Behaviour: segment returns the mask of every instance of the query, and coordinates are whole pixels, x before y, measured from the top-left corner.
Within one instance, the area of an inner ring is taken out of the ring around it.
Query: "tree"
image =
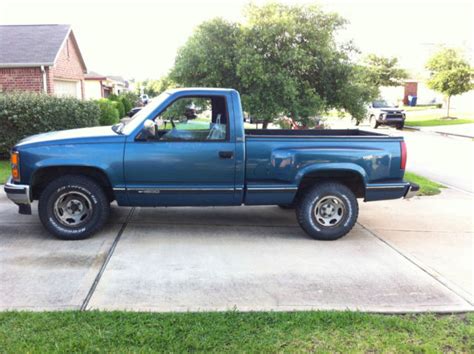
[[[368,54],[363,61],[364,71],[366,83],[369,83],[378,89],[381,87],[399,86],[403,84],[403,80],[408,78],[408,73],[403,69],[398,66],[398,59],[394,57],[384,57],[373,54]]]
[[[310,126],[314,122],[313,117],[329,109],[346,110],[359,120],[365,117],[365,103],[373,95],[371,87],[361,82],[358,68],[350,60],[355,50],[351,43],[339,46],[335,40],[335,33],[345,25],[345,20],[336,14],[323,12],[319,6],[292,6],[274,3],[261,6],[249,5],[246,10],[246,21],[242,24],[231,23],[220,19],[216,19],[203,23],[178,53],[171,76],[177,83],[187,86],[211,86],[235,88],[241,92],[244,110],[258,121],[264,121],[263,128],[279,116],[286,115],[303,125]]]
[[[448,48],[444,48],[430,58],[425,67],[430,71],[430,77],[427,83],[430,88],[434,90],[442,93],[447,96],[447,118],[449,118],[450,110],[450,101],[451,97],[457,95],[470,91],[473,87],[472,81],[473,79],[473,70],[466,59],[461,56],[456,50]]]

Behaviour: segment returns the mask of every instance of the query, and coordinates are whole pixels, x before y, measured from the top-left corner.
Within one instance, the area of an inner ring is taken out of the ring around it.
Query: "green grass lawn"
[[[474,119],[461,119],[463,118],[457,119],[439,119],[441,118],[429,119],[429,117],[425,118],[427,119],[420,119],[423,117],[413,117],[412,119],[408,118],[405,122],[405,126],[421,126],[419,127],[428,126],[454,125],[461,124],[465,124],[474,123]]]
[[[21,352],[170,352],[326,352],[472,352],[474,348],[474,314],[442,316],[429,314],[421,315],[382,315],[351,312],[263,312],[243,313],[239,312],[213,313],[159,313],[103,312],[0,312],[0,347],[6,352],[14,353]]]
[[[434,112],[418,114],[410,114],[410,112],[407,113],[407,117],[405,123],[406,126],[431,126],[448,125],[452,125],[474,123],[474,112],[455,112],[451,114],[457,118],[455,119],[443,119],[446,115],[446,109],[439,109]]]
[[[7,179],[10,175],[11,173],[10,162],[8,161],[1,161],[0,159],[0,184],[1,184],[5,183]]]
[[[441,188],[447,188],[442,185],[432,181],[426,178],[410,172],[406,172],[404,176],[404,180],[418,184],[420,187],[420,191],[416,195],[423,196],[427,196],[436,195],[441,193]]]

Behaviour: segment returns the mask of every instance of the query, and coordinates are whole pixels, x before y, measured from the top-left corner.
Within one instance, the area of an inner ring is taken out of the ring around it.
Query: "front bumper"
[[[13,202],[19,206],[19,212],[22,214],[31,214],[31,205],[32,199],[31,201],[30,187],[29,185],[15,184],[12,180],[11,176],[6,183],[4,187],[5,192],[8,198]]]
[[[406,119],[400,118],[389,118],[387,119],[377,119],[377,122],[380,124],[385,125],[389,125],[389,126],[393,125],[397,125],[404,124],[405,120]]]

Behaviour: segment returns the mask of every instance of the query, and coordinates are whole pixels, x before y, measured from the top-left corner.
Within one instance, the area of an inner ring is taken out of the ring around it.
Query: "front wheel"
[[[404,126],[404,124],[400,124],[396,126],[396,129],[399,130],[403,130]]]
[[[40,195],[38,207],[40,220],[46,229],[55,236],[64,240],[77,240],[84,239],[96,232],[105,224],[108,218],[110,206],[106,195],[101,187],[93,180],[87,177],[72,175],[67,175],[58,178],[49,183]]]
[[[297,205],[296,214],[299,224],[308,235],[318,240],[335,240],[345,235],[353,228],[358,216],[358,205],[357,200],[353,192],[343,184],[331,182],[325,182],[317,185],[310,189],[299,201]]]
[[[371,115],[369,121],[370,119],[370,124],[372,128],[377,129],[379,125],[379,123],[377,121],[376,117],[373,115]]]

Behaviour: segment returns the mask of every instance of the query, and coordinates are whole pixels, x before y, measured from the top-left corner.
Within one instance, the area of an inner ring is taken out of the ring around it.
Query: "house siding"
[[[43,92],[43,82],[41,70],[39,67],[22,67],[20,68],[0,68],[0,91],[11,91],[15,90],[24,91],[28,91]]]

